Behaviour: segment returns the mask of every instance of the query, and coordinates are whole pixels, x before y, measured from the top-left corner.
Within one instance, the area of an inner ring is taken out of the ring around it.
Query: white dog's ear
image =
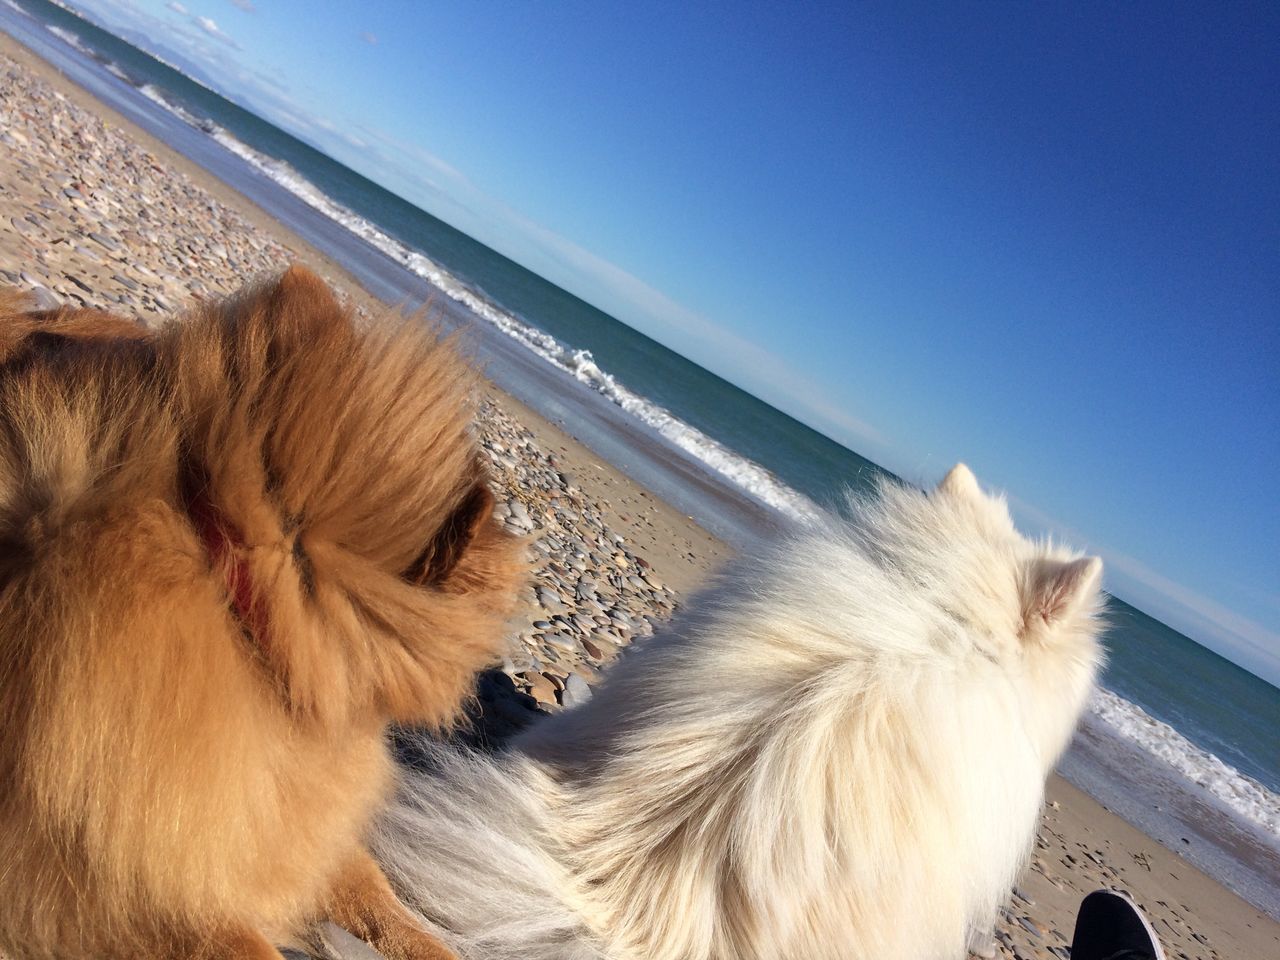
[[[1085,557],[1070,561],[1041,560],[1035,563],[1030,572],[1024,604],[1026,622],[1029,627],[1037,623],[1051,625],[1062,622],[1093,603],[1100,587],[1103,563],[1098,557]]]
[[[969,468],[963,463],[957,463],[943,478],[938,487],[940,492],[963,498],[977,498],[981,496],[981,491],[975,476]]]

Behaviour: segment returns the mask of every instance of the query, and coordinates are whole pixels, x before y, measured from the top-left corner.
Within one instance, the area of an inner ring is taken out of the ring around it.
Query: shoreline
[[[1,110],[17,107],[5,56],[18,65],[18,80],[60,92],[37,106],[51,116],[74,106],[98,123],[51,123],[28,135],[16,124],[0,126],[18,145],[5,145],[14,162],[0,177],[0,269],[16,274],[20,287],[33,279],[59,297],[158,320],[197,296],[231,292],[247,277],[294,259],[310,264],[364,309],[388,309],[361,288],[350,271],[312,247],[238,192],[114,112],[6,35],[0,33]],[[646,633],[645,618],[660,619],[732,553],[726,545],[586,448],[568,432],[494,389],[489,392],[502,410],[487,424],[485,436],[503,487],[514,492],[508,506],[510,526],[560,542],[541,567],[529,604],[542,619],[523,628],[507,674],[519,694],[557,710],[572,676],[591,677],[632,634]],[[1280,925],[1055,775],[1036,853],[998,935],[1003,956],[1061,956],[1079,897],[1093,888],[1115,882],[1126,887],[1150,914],[1170,956],[1245,958],[1280,953]],[[141,192],[171,199],[172,206],[154,205],[146,225],[136,218],[137,201],[114,182],[131,174],[128,162],[93,172],[67,169],[69,149],[32,151],[32,141],[77,138],[80,149],[110,149],[130,159]],[[205,236],[186,213],[205,201],[216,201],[211,229]],[[585,598],[580,587],[586,566],[596,575],[606,560],[615,566]],[[583,567],[577,566],[571,545],[586,548]],[[624,606],[617,620],[601,614]],[[609,635],[624,640],[608,651]],[[182,241],[181,256],[170,253]]]

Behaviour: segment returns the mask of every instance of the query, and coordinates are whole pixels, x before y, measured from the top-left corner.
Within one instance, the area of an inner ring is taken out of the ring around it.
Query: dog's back
[[[30,314],[12,311],[0,316],[0,658],[0,783],[0,858],[8,865],[0,880],[0,914],[7,947],[19,955],[43,956],[79,934],[76,904],[85,877],[122,868],[121,863],[88,862],[117,817],[116,800],[137,801],[137,770],[111,762],[124,754],[148,750],[151,745],[135,742],[137,723],[124,722],[121,712],[151,710],[152,680],[175,665],[157,662],[149,629],[123,629],[120,613],[148,601],[142,594],[171,576],[203,574],[194,551],[175,550],[174,516],[166,501],[173,484],[178,438],[173,419],[154,388],[156,341],[129,321],[85,311]],[[158,626],[175,611],[156,608],[149,617]],[[20,943],[9,935],[23,930]]]

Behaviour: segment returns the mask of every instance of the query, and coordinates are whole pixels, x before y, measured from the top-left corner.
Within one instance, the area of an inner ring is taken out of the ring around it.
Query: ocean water
[[[436,296],[448,318],[473,330],[478,352],[498,384],[553,419],[569,421],[585,443],[732,542],[742,545],[774,528],[773,516],[802,517],[839,500],[844,489],[867,489],[885,470],[755,398],[389,192],[145,52],[45,0],[2,0],[0,27],[64,69],[75,80],[228,182],[355,272],[373,292],[393,300]],[[1269,912],[1280,917],[1280,691],[1117,598],[1109,608],[1109,665],[1087,722],[1062,767],[1069,779]]]

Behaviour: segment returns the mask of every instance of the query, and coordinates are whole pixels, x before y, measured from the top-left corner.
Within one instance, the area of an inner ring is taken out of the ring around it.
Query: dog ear
[[[963,463],[957,463],[943,478],[938,487],[940,492],[959,498],[974,499],[981,497],[981,491],[975,476],[969,468]]]
[[[310,313],[318,309],[334,310],[339,308],[337,302],[329,286],[315,273],[303,265],[295,263],[289,266],[270,290],[271,303],[279,312],[287,312],[300,308]]]
[[[271,320],[272,331],[269,353],[290,352],[310,341],[318,331],[341,322],[343,311],[331,289],[320,277],[304,266],[293,264],[273,283],[262,290],[264,312]],[[271,361],[278,361],[281,357],[271,356]]]
[[[495,498],[484,481],[479,481],[469,490],[457,508],[447,517],[423,551],[403,576],[408,581],[423,586],[439,587],[448,580],[485,525],[492,522]]]
[[[1092,604],[1096,599],[1101,580],[1102,562],[1098,557],[1084,557],[1067,562],[1044,560],[1036,562],[1030,572],[1024,600],[1025,617],[1029,624],[1038,621],[1051,626],[1064,621]]]

